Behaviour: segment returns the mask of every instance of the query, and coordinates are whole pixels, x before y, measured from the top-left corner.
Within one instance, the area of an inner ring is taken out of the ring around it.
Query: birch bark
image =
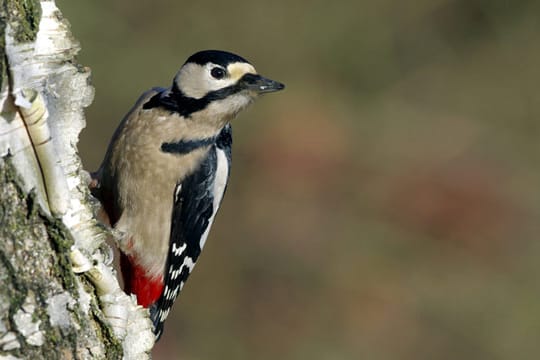
[[[0,166],[0,359],[148,359],[154,340],[146,311],[136,305],[134,299],[121,291],[110,263],[110,252],[104,240],[107,235],[94,219],[92,202],[87,188],[88,176],[83,170],[77,151],[78,136],[85,125],[83,109],[92,102],[94,89],[89,82],[90,70],[77,64],[75,58],[80,46],[70,33],[69,25],[53,1],[35,0],[0,0]]]

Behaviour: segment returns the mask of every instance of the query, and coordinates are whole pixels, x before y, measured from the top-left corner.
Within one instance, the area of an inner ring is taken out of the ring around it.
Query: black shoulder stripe
[[[187,154],[197,149],[208,146],[213,145],[216,141],[216,137],[210,137],[210,138],[194,140],[181,140],[177,142],[171,143],[164,143],[161,145],[161,149],[163,152],[177,154]]]
[[[230,124],[227,124],[217,136],[203,139],[191,140],[182,140],[172,143],[163,143],[160,149],[164,152],[178,154],[186,154],[199,148],[209,146],[215,143],[219,149],[224,150],[228,158],[231,158],[232,136],[232,128]]]

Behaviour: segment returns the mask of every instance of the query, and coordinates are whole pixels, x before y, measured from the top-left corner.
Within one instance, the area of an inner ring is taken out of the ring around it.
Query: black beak
[[[240,81],[246,89],[254,91],[260,94],[263,93],[267,93],[272,92],[279,91],[285,88],[285,85],[276,81],[263,77],[257,74],[248,73],[243,76]]]

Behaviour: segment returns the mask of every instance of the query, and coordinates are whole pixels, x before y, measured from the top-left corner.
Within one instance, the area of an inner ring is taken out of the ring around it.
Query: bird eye
[[[211,75],[216,79],[222,79],[225,77],[226,73],[224,69],[218,67],[214,67],[211,71]]]

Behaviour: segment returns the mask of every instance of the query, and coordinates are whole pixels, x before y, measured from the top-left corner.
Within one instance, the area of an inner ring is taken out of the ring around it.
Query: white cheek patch
[[[214,67],[221,67],[221,66],[211,63],[206,64],[203,66],[196,64],[190,63],[183,66],[180,70],[175,79],[175,81],[180,90],[187,96],[192,98],[199,99],[205,96],[209,92],[224,88],[234,84],[237,81],[229,76],[223,79],[216,79],[209,74]]]
[[[205,80],[206,74],[205,76],[206,68],[200,65],[192,63],[184,65],[180,70],[176,76],[174,80],[178,87],[186,96],[198,99],[204,96],[208,92],[207,89],[208,86]]]
[[[180,90],[187,96],[192,98],[199,99],[203,97],[209,92],[218,90],[235,84],[241,77],[247,73],[257,74],[256,70],[251,64],[238,62],[227,65],[228,76],[223,79],[216,79],[210,75],[211,71],[214,67],[222,67],[213,63],[202,65],[191,63],[185,64],[178,73],[175,78],[175,82]]]

